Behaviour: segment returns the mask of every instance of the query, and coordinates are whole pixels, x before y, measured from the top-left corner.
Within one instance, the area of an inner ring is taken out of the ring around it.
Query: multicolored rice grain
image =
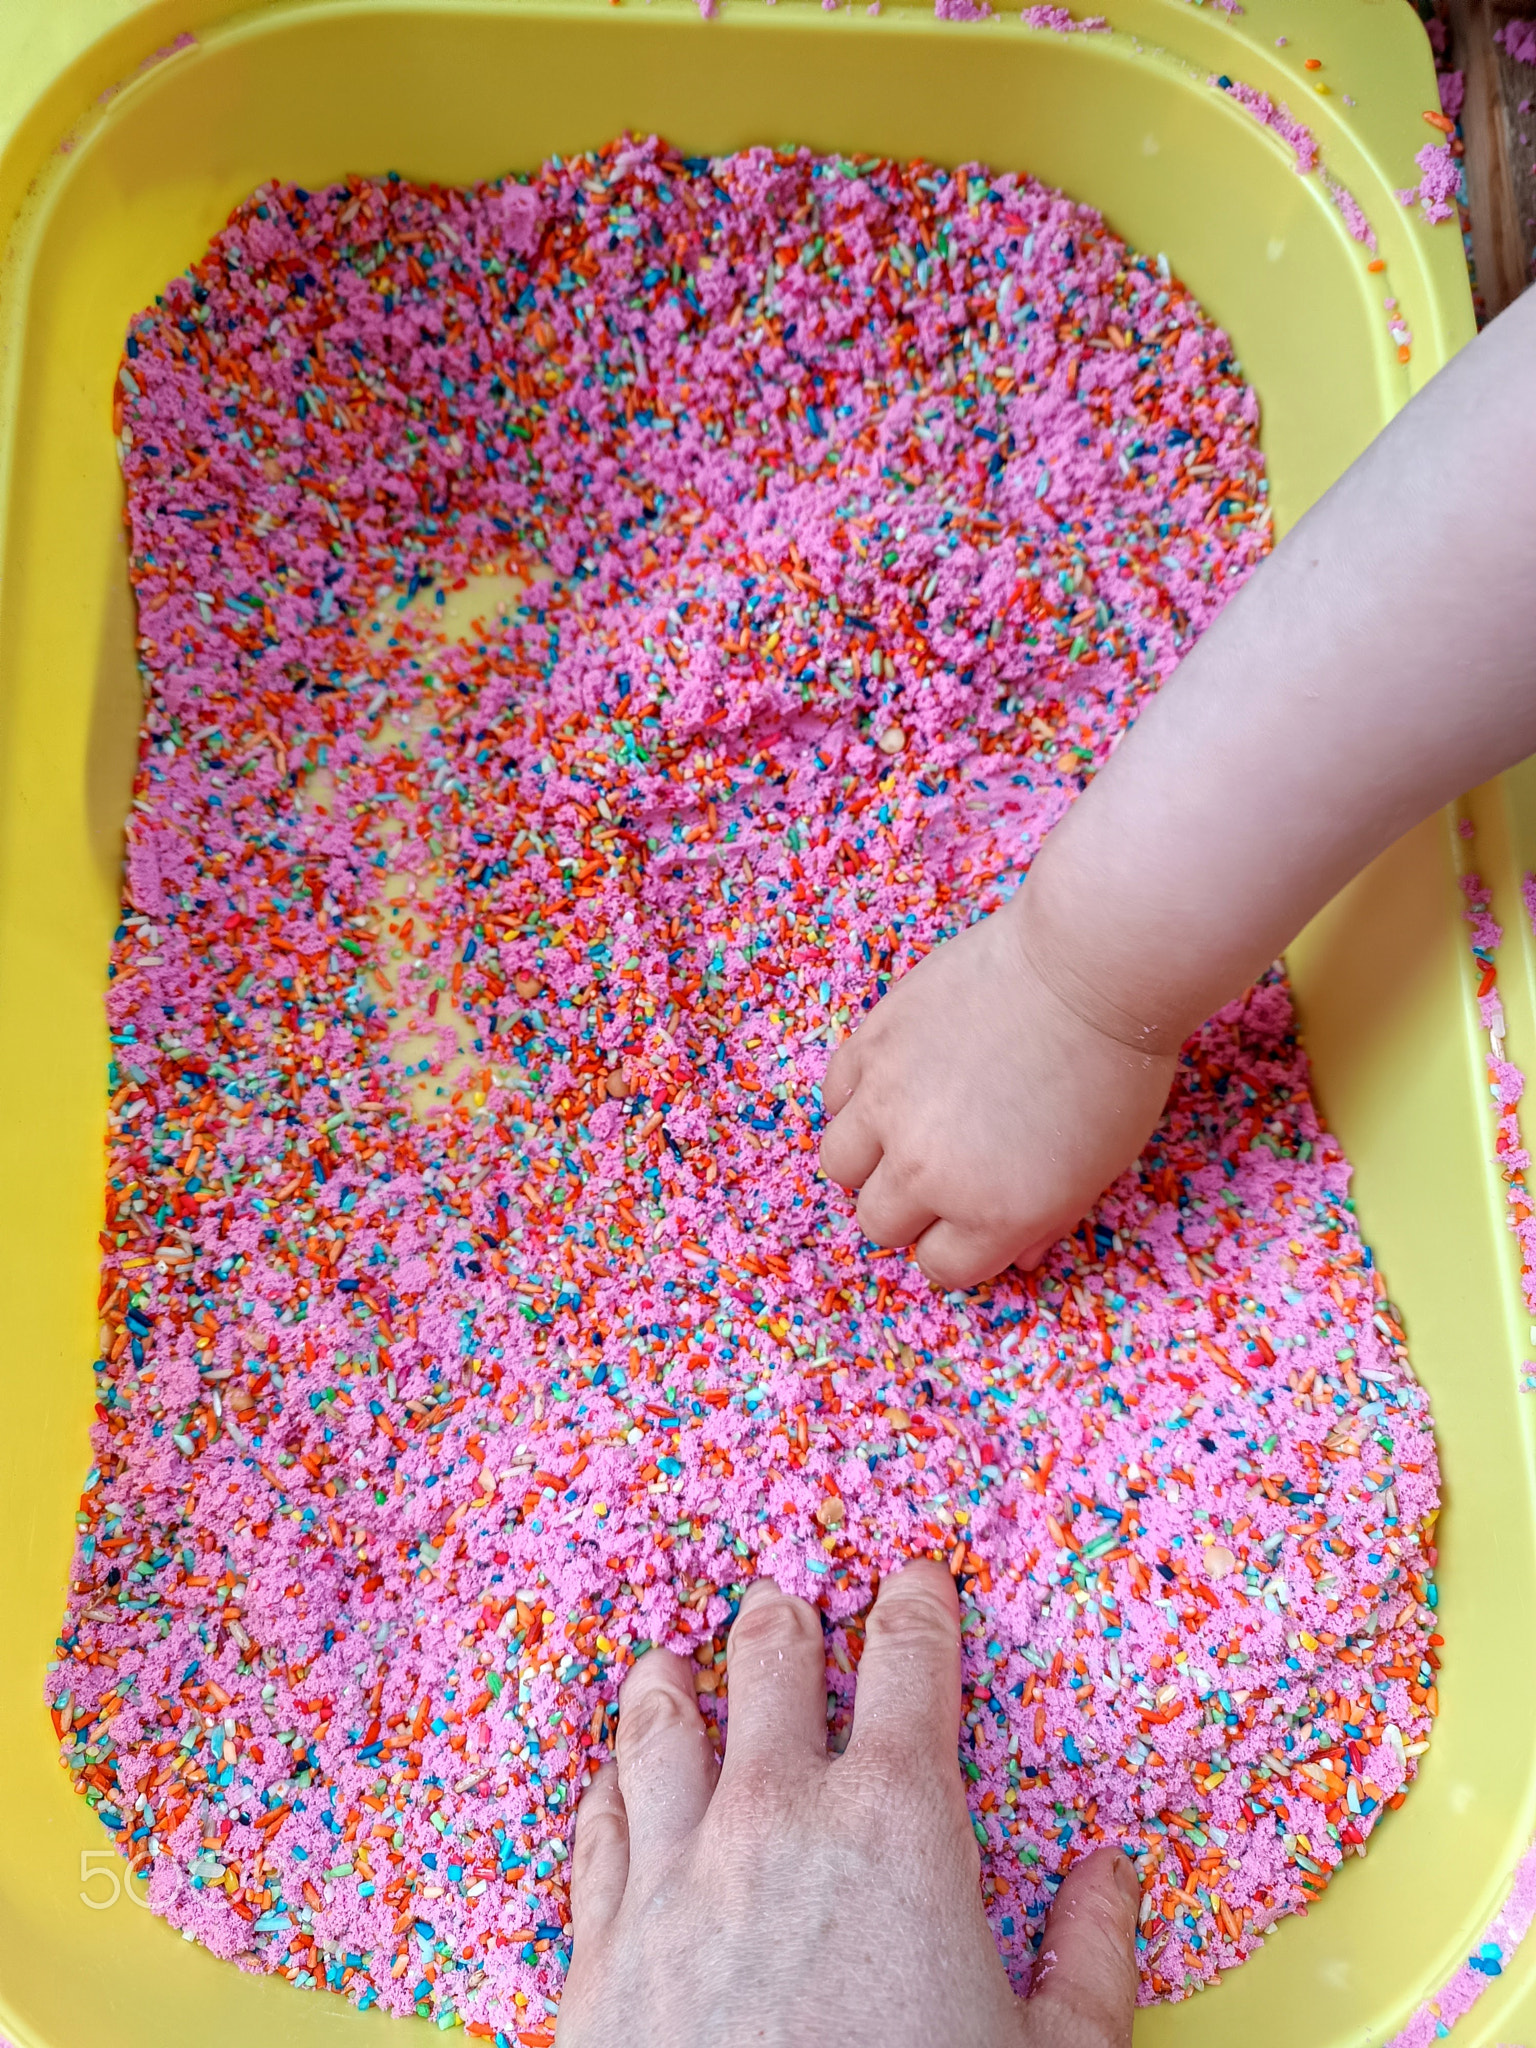
[[[723,1637],[744,1583],[766,1570],[826,1613],[829,1725],[844,1722],[877,1577],[919,1551],[949,1558],[965,1601],[967,1773],[992,1925],[1021,1983],[1059,1874],[1096,1843],[1125,1841],[1143,1873],[1142,1996],[1177,1999],[1240,1959],[1400,1802],[1435,1713],[1435,1458],[1427,1410],[1347,1199],[1348,1168],[1314,1114],[1282,980],[1273,974],[1190,1041],[1170,1108],[1146,1155],[1036,1274],[939,1297],[903,1256],[874,1252],[815,1168],[826,1051],[909,962],[1016,887],[1041,839],[1268,542],[1256,405],[1225,340],[1167,271],[1127,251],[1092,213],[1020,177],[756,151],[708,162],[633,140],[502,185],[454,192],[388,180],[259,192],[131,331],[117,402],[148,700],[110,994],[112,1111],[94,1454],[51,1700],[67,1761],[169,1920],[241,1964],[533,2048],[549,2043],[566,1953],[570,1813],[609,1741],[622,1674],[652,1641],[693,1654],[707,1711],[724,1715]]]

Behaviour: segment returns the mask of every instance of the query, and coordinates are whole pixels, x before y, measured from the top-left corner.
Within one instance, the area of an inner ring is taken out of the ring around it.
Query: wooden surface
[[[1509,19],[1534,12],[1532,8],[1505,0],[1445,0],[1450,60],[1465,75],[1466,97],[1461,115],[1480,313],[1491,318],[1531,283],[1531,258],[1536,239],[1536,67],[1512,61],[1494,39],[1496,31]]]

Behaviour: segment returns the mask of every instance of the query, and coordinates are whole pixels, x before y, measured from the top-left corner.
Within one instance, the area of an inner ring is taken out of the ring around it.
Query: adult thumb
[[[1071,2041],[1075,2048],[1129,2048],[1137,1987],[1135,1940],[1140,1890],[1135,1868],[1123,1849],[1106,1847],[1076,1865],[1063,1880],[1047,1921],[1028,2005],[1038,2019],[1049,2015],[1054,2023],[1046,2038]]]

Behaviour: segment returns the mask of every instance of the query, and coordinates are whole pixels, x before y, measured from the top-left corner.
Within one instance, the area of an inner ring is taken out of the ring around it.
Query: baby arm
[[[961,1287],[1040,1256],[1142,1148],[1164,1104],[1179,1046],[1204,1017],[1250,982],[1320,906],[1381,849],[1443,802],[1536,749],[1536,292],[1517,302],[1422,391],[1288,536],[1212,626],[1042,849],[1025,884],[1006,908],[939,948],[899,983],[834,1055],[825,1078],[824,1171],[859,1192],[859,1221],[878,1244],[908,1244],[935,1283]]]

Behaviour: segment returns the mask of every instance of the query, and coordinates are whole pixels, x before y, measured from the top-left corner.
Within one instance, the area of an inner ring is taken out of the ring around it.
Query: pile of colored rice
[[[1400,1801],[1436,1711],[1430,1418],[1347,1199],[1348,1167],[1317,1119],[1278,974],[1197,1034],[1147,1154],[1038,1272],[947,1297],[860,1239],[848,1197],[817,1178],[818,1084],[828,1049],[911,961],[1005,895],[1155,685],[1267,546],[1256,406],[1225,341],[1178,283],[1080,207],[1022,177],[756,151],[708,162],[629,141],[493,188],[262,189],[130,332],[117,401],[148,700],[111,989],[111,1128],[94,1453],[50,1699],[68,1763],[169,1921],[241,1965],[532,2048],[549,2041],[569,1945],[566,1876],[572,1809],[609,1743],[621,1677],[650,1642],[692,1654],[707,1711],[724,1708],[723,1637],[745,1582],[768,1571],[826,1615],[829,1725],[846,1718],[873,1586],[905,1556],[943,1554],[963,1588],[966,1691],[962,1749],[992,1926],[1021,1983],[1059,1875],[1098,1843],[1126,1842],[1143,1873],[1142,1996],[1177,1999],[1247,1954]],[[437,630],[489,566],[529,577],[517,601],[459,640]]]

